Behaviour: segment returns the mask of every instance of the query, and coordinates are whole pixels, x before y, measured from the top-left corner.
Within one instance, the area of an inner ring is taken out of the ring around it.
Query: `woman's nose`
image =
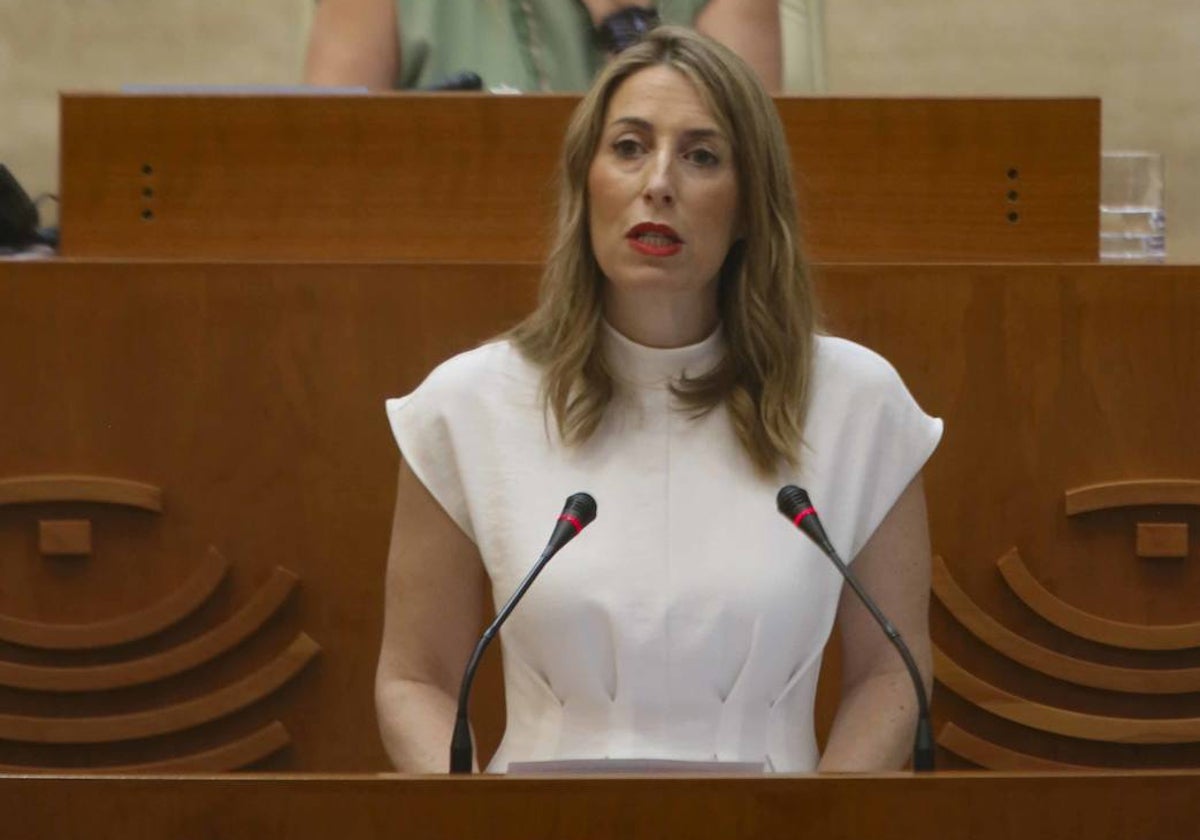
[[[646,181],[644,192],[645,199],[652,204],[659,205],[672,205],[675,199],[674,174],[672,161],[670,156],[663,154],[655,156],[651,162]]]

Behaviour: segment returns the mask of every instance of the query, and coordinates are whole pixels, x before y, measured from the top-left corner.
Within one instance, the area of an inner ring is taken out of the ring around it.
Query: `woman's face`
[[[622,82],[611,98],[605,115],[603,131],[588,173],[589,227],[594,253],[606,280],[606,305],[636,305],[636,301],[671,300],[687,308],[702,305],[715,313],[719,270],[738,231],[739,184],[729,138],[722,132],[690,80],[674,68],[660,65],[639,71]]]

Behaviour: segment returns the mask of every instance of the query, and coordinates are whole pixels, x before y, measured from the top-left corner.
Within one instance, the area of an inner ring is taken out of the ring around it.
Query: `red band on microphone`
[[[558,518],[559,521],[565,521],[571,524],[574,528],[577,535],[582,531],[584,527],[576,517],[570,514],[563,513]]]
[[[793,520],[793,524],[797,527],[800,527],[801,522],[806,518],[810,516],[815,516],[816,512],[814,507],[810,506],[800,511]]]

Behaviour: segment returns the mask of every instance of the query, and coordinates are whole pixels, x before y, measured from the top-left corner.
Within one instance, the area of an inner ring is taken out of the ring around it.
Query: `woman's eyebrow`
[[[630,127],[646,132],[653,132],[653,125],[648,121],[641,118],[629,116],[615,118],[611,121],[610,126],[616,126],[618,125]]]
[[[682,135],[685,140],[689,142],[697,140],[712,140],[727,141],[725,135],[719,130],[715,128],[698,128],[686,130]]]
[[[681,136],[687,141],[714,139],[724,141],[728,141],[723,132],[716,128],[704,127],[685,130]],[[654,133],[654,125],[649,121],[639,117],[623,116],[612,120],[609,127],[622,126],[633,128],[646,133]]]

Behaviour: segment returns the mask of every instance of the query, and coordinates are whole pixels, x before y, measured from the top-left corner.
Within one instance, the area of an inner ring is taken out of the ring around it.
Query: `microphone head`
[[[822,551],[832,558],[836,558],[837,554],[824,529],[806,491],[793,485],[788,485],[781,489],[777,495],[777,505],[780,512],[799,529],[815,542]]]
[[[563,516],[570,516],[577,522],[580,530],[588,525],[597,517],[597,503],[591,495],[585,492],[577,492],[568,497],[563,509]]]
[[[794,485],[787,485],[781,489],[777,495],[777,506],[780,513],[790,520],[794,520],[804,510],[812,508],[812,504],[806,491]]]
[[[568,497],[559,516],[554,530],[542,557],[547,560],[578,535],[588,525],[595,519],[597,512],[596,502],[589,493],[579,492]]]

